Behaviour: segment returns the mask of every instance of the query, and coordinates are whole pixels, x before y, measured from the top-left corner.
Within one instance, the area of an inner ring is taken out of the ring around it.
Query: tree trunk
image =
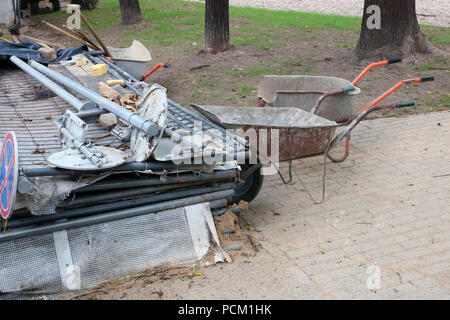
[[[142,19],[142,15],[140,7],[139,2],[138,0],[119,0],[120,4],[121,13],[122,19],[122,24],[127,25],[135,24],[141,21]]]
[[[416,5],[415,0],[365,0],[361,31],[359,42],[357,46],[357,50],[359,54],[366,56],[382,55],[383,57],[408,55],[414,53],[430,53],[431,49],[420,29],[416,14]],[[379,29],[373,27],[373,23],[374,11],[367,13],[367,8],[373,5],[378,6],[381,10]]]
[[[55,11],[59,11],[60,9],[60,1],[58,0],[53,0],[49,1],[52,3],[52,10]]]
[[[205,9],[205,46],[206,52],[213,53],[224,51],[230,49],[229,22],[229,0],[206,0]]]

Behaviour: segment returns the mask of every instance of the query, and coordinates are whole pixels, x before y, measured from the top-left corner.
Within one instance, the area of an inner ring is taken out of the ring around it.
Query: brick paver
[[[164,287],[164,298],[277,299],[391,299],[395,298],[448,299],[450,294],[450,208],[450,111],[398,118],[389,118],[366,121],[353,132],[351,156],[344,163],[328,165],[326,202],[315,206],[298,182],[285,187],[277,176],[267,177],[262,192],[242,216],[260,232],[255,232],[255,237],[263,249],[255,256],[203,269],[203,276],[188,280],[178,279],[152,285],[152,291],[160,286]],[[322,156],[295,161],[295,170],[302,177],[314,196],[320,199]],[[368,266],[379,266],[381,274],[381,290],[367,289]],[[129,291],[127,298],[150,298],[143,288]]]

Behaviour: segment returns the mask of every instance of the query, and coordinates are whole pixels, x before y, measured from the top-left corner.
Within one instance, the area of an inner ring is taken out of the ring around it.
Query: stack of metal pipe
[[[233,180],[236,174],[236,170],[225,170],[212,173],[199,173],[187,172],[180,174],[172,174],[165,176],[163,181],[159,176],[138,175],[134,173],[121,173],[73,191],[56,209],[56,213],[51,215],[33,216],[25,209],[15,210],[13,217],[7,224],[8,232],[0,233],[0,242],[72,228],[143,215],[205,202],[209,202],[213,215],[223,214],[225,209],[229,204],[234,193],[234,184]]]

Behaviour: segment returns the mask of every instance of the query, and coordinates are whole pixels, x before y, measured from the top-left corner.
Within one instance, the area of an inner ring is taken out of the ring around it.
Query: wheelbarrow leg
[[[279,175],[284,184],[288,184],[292,182],[292,160],[290,160],[288,161],[289,165],[288,168],[289,180],[287,181],[285,180],[280,171],[278,168],[276,168]]]

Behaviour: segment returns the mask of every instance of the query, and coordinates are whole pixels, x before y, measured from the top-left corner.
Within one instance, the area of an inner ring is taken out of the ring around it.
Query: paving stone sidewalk
[[[202,269],[203,276],[189,280],[177,279],[154,284],[156,289],[159,285],[164,286],[164,299],[391,299],[395,298],[418,299],[450,299],[450,111],[429,114],[365,121],[353,132],[351,155],[345,163],[328,165],[326,201],[320,205],[314,205],[299,182],[285,187],[277,176],[267,177],[262,192],[242,216],[258,230],[255,235],[262,249],[255,257],[239,259],[231,264],[223,264]],[[295,161],[295,169],[316,198],[320,199],[322,156]],[[376,274],[377,267],[381,275],[380,290],[368,290],[367,279]],[[144,298],[144,288],[129,293],[128,298]]]

